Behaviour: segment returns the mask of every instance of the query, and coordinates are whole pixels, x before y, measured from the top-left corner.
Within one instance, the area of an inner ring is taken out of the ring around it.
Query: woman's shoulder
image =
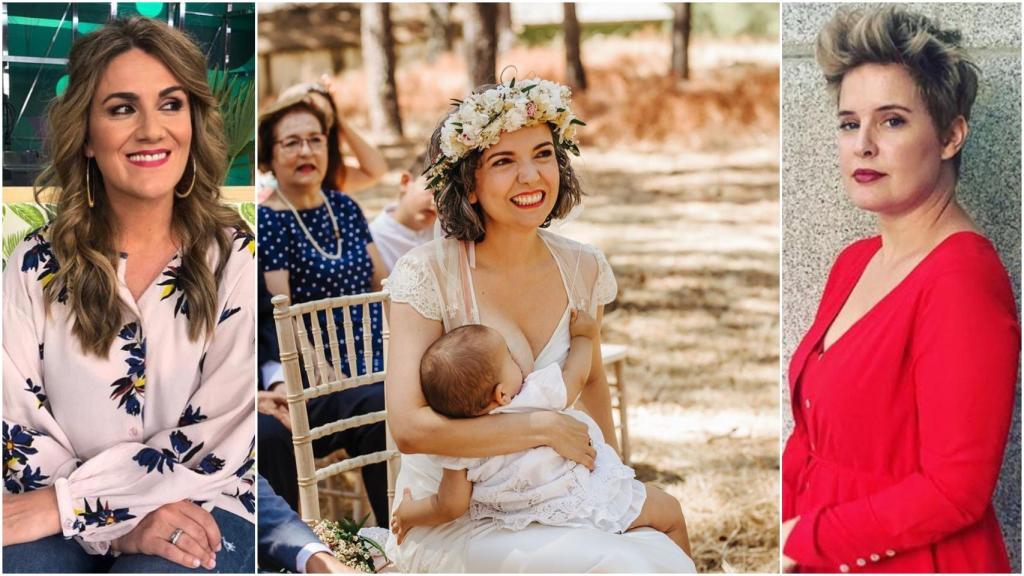
[[[50,230],[50,225],[48,224],[25,233],[6,259],[5,270],[6,275],[18,274],[23,275],[32,274],[44,283],[46,275],[56,273],[59,268],[57,261],[53,253],[48,235]]]
[[[1009,275],[994,244],[986,237],[974,231],[962,231],[950,235],[940,242],[926,258],[919,279],[923,286],[929,287],[932,293],[946,292],[959,293],[996,292],[1006,298],[1012,299],[1012,290]]]
[[[359,204],[348,194],[341,191],[331,189],[329,190],[324,190],[325,197],[330,204],[344,212],[352,212],[357,211],[362,213],[362,210]]]
[[[251,277],[255,274],[255,250],[256,246],[255,239],[251,231],[247,227],[237,226],[229,226],[221,229],[221,233],[231,241],[228,248],[229,252],[226,258],[221,285],[232,285],[238,280],[242,279],[247,275]],[[214,242],[209,249],[209,258],[211,265],[215,267],[220,259],[220,248],[218,243]]]

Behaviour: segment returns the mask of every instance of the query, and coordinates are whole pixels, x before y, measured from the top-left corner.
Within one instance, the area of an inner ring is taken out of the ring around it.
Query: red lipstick
[[[869,183],[876,181],[887,175],[887,174],[868,169],[859,169],[854,171],[852,176],[857,182],[862,184]]]

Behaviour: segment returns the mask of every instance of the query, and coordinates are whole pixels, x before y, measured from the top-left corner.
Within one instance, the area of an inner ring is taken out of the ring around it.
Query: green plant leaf
[[[256,109],[255,104],[255,84],[253,79],[230,74],[226,71],[218,69],[211,72],[210,83],[212,93],[218,101],[221,114],[223,120],[229,165],[244,151],[246,146],[255,139],[254,129]]]
[[[244,220],[252,227],[256,227],[256,218],[255,203],[251,202],[244,202],[239,205],[239,211]]]
[[[8,259],[18,245],[25,237],[25,232],[15,232],[3,237],[2,244],[2,255],[3,259],[2,266],[5,269]]]
[[[13,212],[33,230],[44,226],[48,220],[47,216],[44,210],[31,203],[16,203],[9,205],[10,210]]]

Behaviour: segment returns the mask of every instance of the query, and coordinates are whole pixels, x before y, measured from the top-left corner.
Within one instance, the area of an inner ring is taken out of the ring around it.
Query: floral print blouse
[[[125,264],[131,256],[123,253],[118,265],[119,297],[127,312],[106,359],[84,353],[72,331],[72,319],[63,293],[46,313],[42,289],[59,268],[43,229],[29,234],[10,256],[3,278],[3,469],[5,493],[21,493],[54,484],[64,538],[76,538],[89,553],[106,553],[111,541],[130,531],[146,514],[167,503],[188,499],[210,511],[214,506],[253,521],[254,408],[255,266],[253,237],[243,230],[228,231],[235,239],[218,290],[219,319],[213,332],[191,342],[188,336],[189,303],[176,283],[183,262],[178,253],[136,302],[124,281]],[[212,269],[216,267],[218,248],[214,245],[207,257]]]

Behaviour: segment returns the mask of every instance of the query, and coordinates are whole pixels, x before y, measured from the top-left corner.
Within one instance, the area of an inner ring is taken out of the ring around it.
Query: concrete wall
[[[835,4],[782,4],[783,175],[782,346],[785,434],[787,438],[792,425],[785,377],[791,355],[811,323],[831,264],[841,248],[854,240],[877,233],[872,215],[858,210],[847,201],[839,180],[835,109],[812,53],[815,35],[840,6]],[[910,7],[962,32],[970,54],[982,70],[981,88],[973,110],[957,196],[988,238],[994,242],[1011,277],[1020,311],[1021,229],[1021,80],[1020,47],[1021,9],[1019,4],[957,4],[916,4]],[[1021,482],[1020,385],[1019,378],[1013,424],[995,501],[1014,572],[1021,571]],[[881,5],[877,4],[845,4],[850,8]]]

